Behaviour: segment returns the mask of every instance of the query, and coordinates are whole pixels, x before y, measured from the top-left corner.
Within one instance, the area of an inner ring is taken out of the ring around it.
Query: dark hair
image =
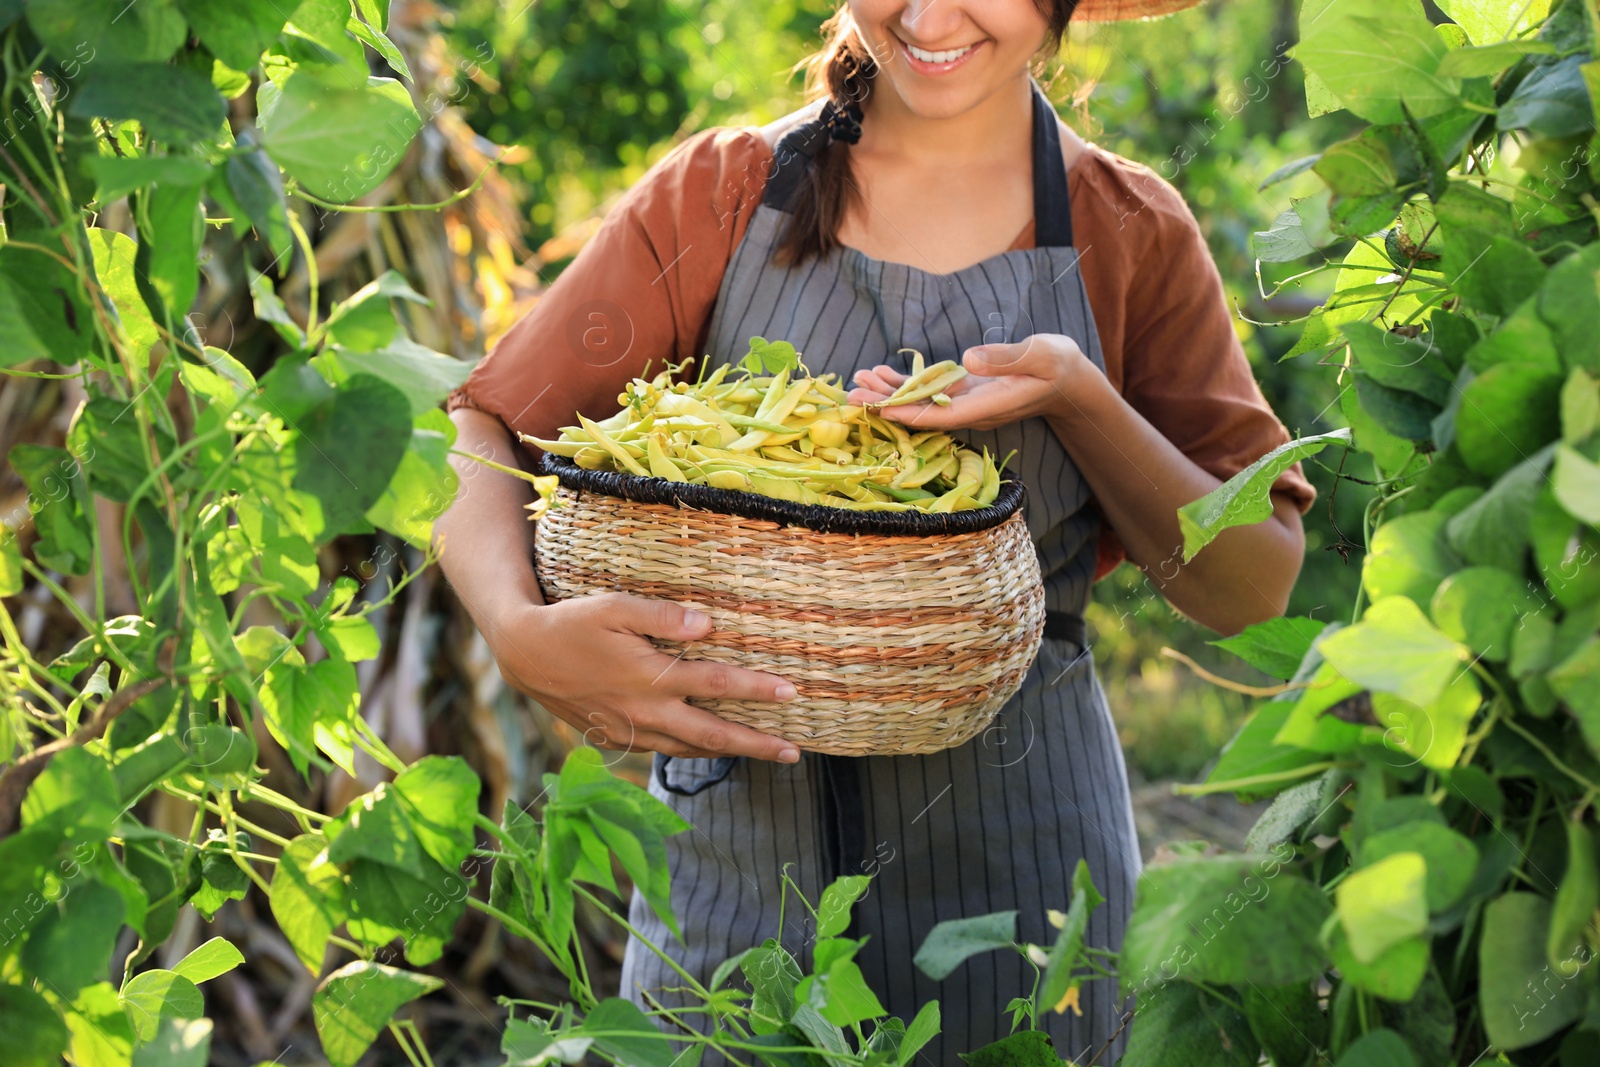
[[[828,253],[839,245],[837,234],[844,217],[859,197],[858,187],[852,179],[849,145],[831,140],[820,149],[790,204],[791,217],[777,251],[778,261],[793,264]],[[823,47],[796,67],[805,71],[806,96],[812,101],[826,96],[840,111],[854,105],[863,109],[871,95],[879,66],[858,31],[847,4],[843,3],[822,26]],[[1056,52],[1079,0],[1034,0],[1047,18],[1048,32],[1038,54],[1036,68]]]

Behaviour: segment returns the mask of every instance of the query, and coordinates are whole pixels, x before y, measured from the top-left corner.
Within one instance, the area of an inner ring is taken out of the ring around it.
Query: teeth
[[[928,63],[947,63],[959,58],[972,49],[972,45],[967,46],[959,49],[942,51],[929,51],[907,44],[907,49],[912,56],[920,61]]]

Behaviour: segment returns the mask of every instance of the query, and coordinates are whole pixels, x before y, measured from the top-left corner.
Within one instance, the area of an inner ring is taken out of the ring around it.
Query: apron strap
[[[1033,100],[1032,138],[1035,235],[1035,247],[1069,247],[1074,243],[1067,174],[1063,161],[1056,111],[1036,81],[1030,78]],[[821,116],[797,124],[785,133],[774,149],[773,167],[763,193],[762,204],[786,213],[816,155],[831,139],[826,120]]]

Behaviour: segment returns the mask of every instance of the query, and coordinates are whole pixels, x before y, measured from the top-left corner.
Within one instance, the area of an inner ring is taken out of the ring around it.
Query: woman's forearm
[[[1229,529],[1186,564],[1182,562],[1182,536],[1175,511],[1217,487],[1222,481],[1198,466],[1128,403],[1102,374],[1084,374],[1063,393],[1055,411],[1045,417],[1091,487],[1105,517],[1116,531],[1130,559],[1142,568],[1172,604],[1191,618],[1229,635],[1251,623],[1283,613],[1303,560],[1304,540],[1297,509],[1287,500],[1274,498],[1274,518],[1257,524]]]
[[[460,479],[460,488],[452,507],[435,522],[434,539],[440,555],[440,567],[485,636],[494,634],[494,622],[506,609],[543,602],[533,567],[534,530],[524,506],[535,498],[530,484],[460,456],[450,457]],[[513,467],[520,467],[518,449],[505,425],[495,416],[470,408],[460,408],[450,414],[458,433],[455,448]]]

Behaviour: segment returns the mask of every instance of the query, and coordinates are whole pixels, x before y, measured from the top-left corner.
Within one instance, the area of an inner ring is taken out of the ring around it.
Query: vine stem
[[[290,844],[289,840],[234,813],[229,810],[225,811],[221,805],[204,797],[189,793],[169,783],[164,783],[159,787],[165,792],[177,798],[199,806],[223,818],[230,818],[240,827],[282,848]]]
[[[469,896],[468,901],[469,906],[499,921],[511,932],[531,942],[548,958],[554,961],[560,958],[531,927],[500,909],[475,897]]]
[[[1235,792],[1253,787],[1291,782],[1314,775],[1333,768],[1355,766],[1353,761],[1329,761],[1317,762],[1289,770],[1245,777],[1214,783],[1180,784],[1173,786],[1176,795],[1200,796],[1223,792]]]
[[[580,884],[573,882],[572,887],[574,892],[581,895],[602,909],[604,913],[649,949],[675,972],[688,983],[692,991],[704,1000],[711,1000],[712,994],[698,980],[633,926],[627,919],[616,912],[598,897]]]
[[[440,201],[427,204],[351,205],[331,202],[304,191],[296,185],[286,191],[290,194],[324,209],[342,213],[389,213],[438,210],[460,202],[480,188],[487,175],[500,162],[498,157],[485,166],[471,184]]]
[[[1576,771],[1563,761],[1544,743],[1510,717],[1506,717],[1501,720],[1503,724],[1516,733],[1539,751],[1557,769],[1589,791],[1600,792],[1600,787]]]

